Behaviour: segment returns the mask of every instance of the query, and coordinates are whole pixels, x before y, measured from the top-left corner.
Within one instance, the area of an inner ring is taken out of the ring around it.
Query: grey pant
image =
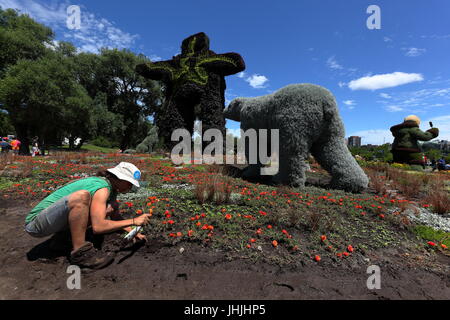
[[[62,198],[47,208],[43,210],[30,222],[25,226],[25,231],[32,236],[39,238],[46,237],[59,232],[64,231],[69,229],[69,223],[68,219],[69,215],[69,211],[68,202],[69,196],[67,196]]]

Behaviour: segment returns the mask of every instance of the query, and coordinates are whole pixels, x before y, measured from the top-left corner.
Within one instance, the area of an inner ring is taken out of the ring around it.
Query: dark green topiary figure
[[[432,128],[424,132],[419,128],[420,120],[416,115],[410,115],[404,119],[403,123],[391,127],[390,130],[395,138],[392,146],[393,162],[398,163],[403,163],[413,165],[423,165],[423,154],[417,141],[428,141],[435,138],[439,135],[439,128]]]
[[[225,138],[225,120],[223,114],[223,110],[225,106],[225,92],[226,86],[225,77],[245,70],[245,64],[241,56],[236,53],[217,54],[209,49],[209,39],[205,33],[198,33],[183,40],[181,48],[182,52],[171,60],[138,65],[136,71],[143,76],[150,79],[163,81],[165,85],[165,102],[155,114],[155,122],[159,129],[159,136],[163,138],[163,142],[166,148],[171,149],[176,142],[171,142],[171,135],[174,130],[184,128],[188,130],[193,134],[194,128],[194,123],[197,118],[202,121],[202,131],[215,127],[223,132]]]
[[[149,153],[153,152],[154,147],[158,142],[158,128],[154,125],[149,131],[148,135],[147,136],[136,148],[136,152],[141,153]]]

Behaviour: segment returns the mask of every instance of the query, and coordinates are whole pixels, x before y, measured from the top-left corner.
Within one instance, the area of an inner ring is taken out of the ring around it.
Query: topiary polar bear
[[[332,188],[355,192],[359,192],[368,187],[368,179],[364,172],[350,153],[345,142],[345,131],[343,123],[339,115],[335,99],[331,92],[320,86],[309,84],[291,84],[272,94],[253,98],[238,98],[232,101],[224,111],[225,118],[241,122],[241,129],[245,131],[251,128],[256,129],[279,129],[279,172],[272,177],[273,182],[303,187],[306,180],[305,170],[307,166],[305,161],[310,152],[323,168],[329,172],[332,177],[331,184]],[[246,177],[258,176],[261,165],[249,165],[244,173]]]

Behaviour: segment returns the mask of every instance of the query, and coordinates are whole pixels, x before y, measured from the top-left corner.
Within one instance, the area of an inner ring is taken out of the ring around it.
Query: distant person
[[[129,192],[133,185],[139,188],[140,170],[131,163],[121,162],[118,166],[98,173],[97,176],[76,180],[56,190],[32,209],[26,218],[25,231],[32,236],[39,238],[57,234],[53,239],[52,247],[64,249],[66,242],[61,236],[70,229],[72,250],[70,254],[70,263],[86,268],[99,269],[111,263],[113,259],[101,251],[94,248],[92,242],[86,242],[86,232],[88,227],[92,227],[93,234],[104,234],[120,230],[131,231],[131,226],[140,226],[148,223],[150,215],[144,214],[136,218],[124,220],[119,213],[117,203],[115,199],[118,192],[123,193]],[[136,238],[140,240],[146,240],[142,234],[137,234]]]
[[[437,161],[433,158],[431,161],[432,172],[434,172],[437,168]]]
[[[7,154],[11,148],[11,146],[9,142],[3,138],[0,143],[1,150],[2,154]]]
[[[19,154],[20,147],[21,145],[21,141],[20,141],[16,138],[14,138],[11,142],[11,147],[14,154],[17,155]]]
[[[40,153],[39,144],[39,140],[37,136],[32,139],[32,148],[31,153],[32,157],[34,157]]]
[[[418,143],[418,141],[428,141],[435,138],[439,135],[439,128],[432,128],[424,132],[419,128],[420,120],[416,115],[410,115],[404,119],[403,123],[391,127],[390,129],[394,137],[394,141],[392,146],[393,160],[396,163],[400,163],[424,165],[424,160],[422,152]]]
[[[446,163],[444,158],[440,158],[442,159],[439,159],[437,165],[438,171],[441,171],[446,170]]]

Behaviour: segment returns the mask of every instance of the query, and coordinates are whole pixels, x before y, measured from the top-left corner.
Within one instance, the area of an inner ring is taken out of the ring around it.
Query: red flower
[[[188,232],[188,236],[191,237],[193,235],[194,231],[193,230],[189,230]]]
[[[323,235],[319,238],[321,238],[321,241],[323,241],[327,240],[327,237],[324,235]]]
[[[268,225],[267,227],[268,229],[272,229],[272,225]]]
[[[347,252],[343,252],[342,254],[347,257],[349,256],[349,253]]]
[[[379,214],[379,217],[382,219],[386,218],[385,217],[385,215],[383,214]]]
[[[229,220],[232,218],[232,215],[230,214],[226,214],[225,217],[228,221]]]
[[[273,240],[272,243],[273,246],[276,247],[278,246],[278,242],[275,240]]]
[[[436,244],[434,242],[430,241],[428,241],[427,244],[431,246],[436,246]]]
[[[321,261],[321,257],[318,255],[317,254],[314,258],[315,261],[317,262]]]
[[[252,238],[250,240],[251,244],[252,243],[256,242],[256,239]]]
[[[352,245],[349,245],[347,248],[348,252],[350,252],[350,253],[354,251],[354,247],[353,249]]]
[[[445,244],[441,244],[441,246],[443,249],[447,249],[448,248]]]

